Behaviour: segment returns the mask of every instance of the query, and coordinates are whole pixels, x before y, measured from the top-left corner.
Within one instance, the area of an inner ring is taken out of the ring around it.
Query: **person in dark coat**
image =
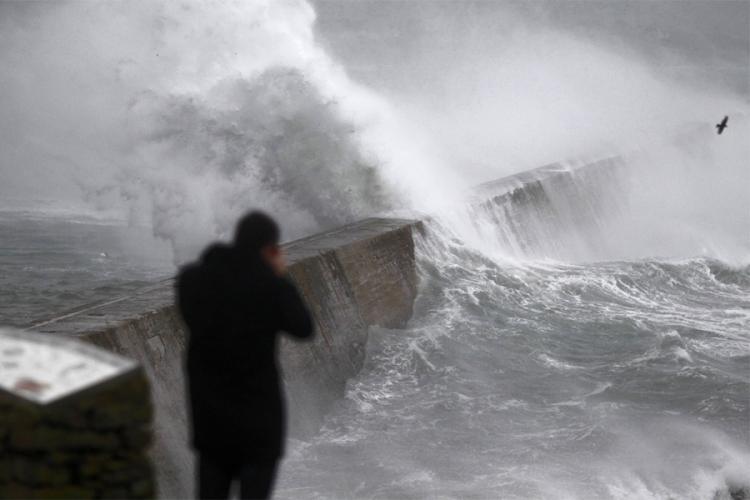
[[[277,338],[282,331],[298,338],[309,338],[313,332],[312,319],[297,289],[285,275],[285,266],[279,242],[279,228],[270,217],[260,212],[252,212],[239,220],[233,245],[215,244],[205,250],[199,261],[183,267],[177,278],[177,304],[188,331],[187,354],[187,377],[191,419],[192,444],[197,452],[198,493],[200,498],[228,498],[232,482],[239,478],[241,498],[266,498],[270,496],[278,462],[284,451],[285,431],[285,412],[277,362]]]

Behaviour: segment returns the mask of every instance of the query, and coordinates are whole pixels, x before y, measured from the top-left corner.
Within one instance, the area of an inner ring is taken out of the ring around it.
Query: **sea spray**
[[[211,238],[227,236],[235,219],[248,208],[261,207],[274,212],[285,226],[288,239],[368,215],[393,211],[451,217],[463,206],[466,193],[474,184],[550,161],[617,154],[673,132],[680,124],[708,119],[719,109],[730,113],[745,105],[733,94],[679,85],[633,54],[603,43],[596,46],[547,20],[534,25],[533,14],[508,5],[477,15],[453,15],[444,6],[417,6],[413,50],[383,47],[393,57],[403,57],[401,76],[384,67],[381,85],[367,85],[350,77],[317,29],[315,8],[302,0],[241,2],[132,2],[29,4],[13,2],[3,4],[0,58],[4,90],[0,166],[3,197],[56,199],[58,205],[120,213],[134,224],[152,226],[156,235],[172,242],[178,263],[194,255]],[[424,19],[450,35],[451,50],[441,50],[421,41]],[[471,23],[473,31],[464,33],[456,19]],[[452,225],[470,226],[462,215]],[[494,27],[502,19],[503,31]]]

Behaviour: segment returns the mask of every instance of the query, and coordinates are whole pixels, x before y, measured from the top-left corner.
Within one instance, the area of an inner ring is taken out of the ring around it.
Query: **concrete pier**
[[[521,258],[553,258],[574,261],[581,259],[596,260],[599,256],[608,254],[606,231],[626,209],[628,202],[629,165],[624,157],[615,156],[594,161],[571,164],[552,164],[482,184],[476,187],[468,206],[471,216],[484,230],[483,239],[497,242],[508,254]]]
[[[346,381],[358,372],[363,362],[369,325],[378,325],[393,328],[401,326],[410,318],[417,288],[413,232],[421,225],[417,221],[372,218],[286,244],[290,275],[299,287],[314,315],[317,329],[314,342],[298,344],[284,339],[281,346],[281,359],[290,409],[292,434],[312,431],[333,402],[343,395]],[[171,278],[128,295],[73,310],[50,319],[33,323],[29,328],[40,332],[77,337],[140,362],[151,382],[156,416],[153,457],[157,472],[159,496],[172,498],[191,497],[194,479],[192,453],[188,448],[183,362],[186,332],[174,306],[174,284]]]

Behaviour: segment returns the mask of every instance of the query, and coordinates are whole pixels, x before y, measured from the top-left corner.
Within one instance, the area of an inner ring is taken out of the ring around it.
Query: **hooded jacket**
[[[205,252],[199,262],[185,266],[179,273],[176,286],[178,307],[188,331],[186,368],[191,419],[192,446],[201,452],[215,451],[224,455],[239,454],[252,458],[278,458],[284,453],[285,412],[277,362],[277,346],[279,333],[283,331],[299,338],[311,337],[313,330],[311,317],[294,285],[286,278],[277,276],[257,255],[241,255],[237,248],[225,245],[214,245]]]

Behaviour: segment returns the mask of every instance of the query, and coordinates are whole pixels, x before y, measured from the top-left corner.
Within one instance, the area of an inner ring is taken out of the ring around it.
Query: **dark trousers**
[[[274,459],[250,462],[243,460],[230,459],[201,452],[198,457],[198,494],[200,499],[225,499],[229,498],[231,484],[236,480],[240,482],[240,499],[265,499],[270,498],[275,478],[278,460]]]

